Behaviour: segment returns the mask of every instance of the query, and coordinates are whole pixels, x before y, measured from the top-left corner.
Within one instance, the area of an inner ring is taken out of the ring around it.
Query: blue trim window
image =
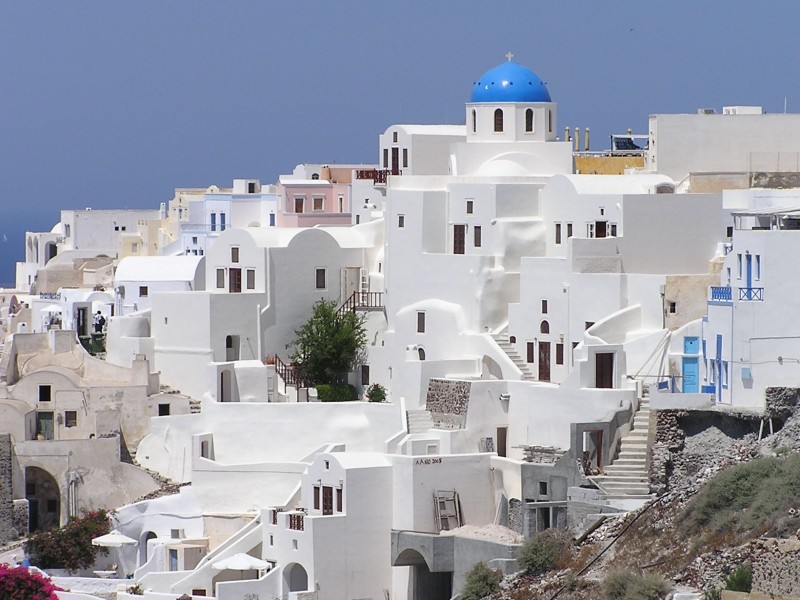
[[[212,212],[210,216],[210,227],[211,231],[216,231],[216,213]]]
[[[728,361],[723,361],[722,363],[721,384],[723,388],[728,388],[728,365],[729,365]]]

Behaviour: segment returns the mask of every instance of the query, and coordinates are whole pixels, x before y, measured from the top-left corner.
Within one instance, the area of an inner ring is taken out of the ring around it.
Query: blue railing
[[[763,301],[763,292],[764,288],[739,288],[739,301]]]
[[[732,301],[732,291],[730,286],[711,286],[711,301]]]

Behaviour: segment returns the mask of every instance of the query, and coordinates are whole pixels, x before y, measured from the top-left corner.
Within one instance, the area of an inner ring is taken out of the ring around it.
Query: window
[[[239,248],[237,247],[231,247],[231,262],[234,263],[238,263],[239,261]]]
[[[66,224],[65,227],[65,237],[70,237],[71,233],[71,228],[70,224]]]
[[[737,255],[737,278],[740,279],[742,278],[742,254],[740,253],[738,254]]]
[[[404,228],[404,221],[405,223],[404,215],[398,215],[398,228]]]
[[[541,300],[541,310],[542,314],[547,314],[548,312],[548,302],[546,299],[542,299],[544,300]]]
[[[617,225],[616,223],[612,223],[611,225],[610,223],[610,236],[613,237],[617,237]]]
[[[170,404],[168,403],[159,403],[158,406],[158,416],[169,416],[170,414]]]
[[[246,288],[251,290],[255,288],[255,269],[247,269],[246,274]]]
[[[139,286],[139,296],[143,298],[144,297],[148,297],[149,289],[148,291],[148,286]]]
[[[556,222],[555,227],[555,243],[558,245],[562,244],[561,243],[561,224]]]
[[[417,312],[417,333],[425,333],[425,312],[421,312]]]
[[[343,488],[339,487],[336,491],[336,512],[343,512]]]
[[[548,110],[547,116],[548,126],[548,132],[552,133],[553,129],[552,118],[552,110]]]
[[[674,314],[677,312],[676,309],[676,302],[672,301],[671,301],[669,302],[668,303],[668,311],[670,314]]]
[[[361,385],[364,386],[369,385],[370,381],[370,376],[369,365],[361,365]]]
[[[402,160],[403,166],[404,168],[408,167],[408,150],[407,148],[403,148],[402,153]]]
[[[548,334],[550,333],[549,322],[545,320],[543,320],[540,325],[540,332],[543,334]]]
[[[533,132],[533,110],[529,108],[526,110],[525,117],[525,131],[529,133]]]
[[[69,428],[77,426],[77,411],[68,411],[70,410],[64,412],[65,427]]]
[[[466,203],[466,213],[469,214],[473,214],[474,201],[472,200],[467,200]]]
[[[587,239],[588,238],[594,238],[595,236],[595,224],[593,223],[587,223],[586,232]]]
[[[275,215],[274,213],[270,213],[269,218],[269,226],[273,226],[274,227],[276,223]]]
[[[220,231],[225,231],[226,227],[226,214],[224,213],[220,213]]]
[[[252,193],[250,194],[256,193],[256,186],[254,182],[248,182],[248,193]]]
[[[270,534],[269,539],[269,544],[270,546],[274,546],[274,534]]]
[[[316,289],[321,290],[326,289],[326,268],[317,268],[315,271],[315,285]]]
[[[355,218],[355,223],[356,225],[360,224],[360,215],[356,215]]]
[[[494,113],[494,132],[503,132],[503,113],[502,109],[497,108]]]
[[[761,264],[760,255],[755,255],[755,265],[756,267],[755,272],[755,279],[760,281],[761,277]]]
[[[420,361],[425,361],[426,359],[426,354],[424,348],[420,347],[418,349],[418,357]]]
[[[304,197],[300,196],[302,197],[295,197],[294,200],[294,212],[297,213],[303,213],[304,203]]]
[[[211,231],[216,231],[216,213],[212,212],[210,215],[210,227]]]
[[[229,273],[229,293],[240,293],[242,289],[242,273],[240,268],[230,268]]]
[[[225,286],[225,270],[219,267],[216,271],[216,287],[222,290]]]
[[[733,237],[733,227],[731,226],[727,227],[726,228],[726,237],[731,238]]]
[[[47,402],[51,401],[52,395],[52,389],[51,385],[47,384],[48,385],[39,385],[39,402]]]
[[[343,213],[344,197],[340,195],[339,197],[338,195],[338,203],[339,213]]]
[[[477,128],[476,110],[472,109],[472,132],[475,133]]]
[[[571,223],[567,223],[567,238],[571,238],[573,235],[573,224]]]
[[[556,343],[556,365],[564,365],[564,343]]]
[[[314,486],[313,489],[313,506],[314,510],[319,510],[320,508],[320,487],[318,486]]]
[[[321,211],[323,210],[324,202],[324,198],[322,197],[313,197],[313,211]]]
[[[398,135],[396,131],[395,130],[392,134],[392,138],[393,143],[397,143],[398,141]]]
[[[388,161],[389,163],[388,154],[388,149],[384,147],[383,152],[383,168],[388,168]]]
[[[120,230],[119,226],[115,226],[114,229],[115,231],[119,231]]]
[[[535,347],[534,342],[527,342],[526,347],[526,363],[534,363],[534,355]]]
[[[481,230],[481,226],[475,226],[474,228],[473,226],[474,240],[474,246],[477,247],[481,247],[482,240],[481,237],[482,233]]]
[[[540,497],[547,497],[548,493],[548,483],[545,481],[540,481],[539,484],[539,493]]]

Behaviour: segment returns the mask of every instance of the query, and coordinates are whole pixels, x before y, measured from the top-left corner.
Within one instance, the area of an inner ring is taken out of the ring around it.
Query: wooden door
[[[538,366],[539,375],[538,379],[541,381],[550,381],[550,358],[551,342],[544,342],[540,341],[538,344],[539,348],[539,368]]]
[[[322,491],[322,515],[333,515],[333,488],[329,486],[323,486]]]
[[[466,225],[454,225],[453,246],[453,254],[465,254],[465,249]]]
[[[391,162],[392,160],[391,169],[391,175],[400,175],[399,164],[399,148],[395,147],[391,149]]]
[[[229,268],[229,292],[234,293],[240,293],[242,288],[242,273],[241,268]]]
[[[613,353],[596,353],[596,388],[613,388],[614,357]]]

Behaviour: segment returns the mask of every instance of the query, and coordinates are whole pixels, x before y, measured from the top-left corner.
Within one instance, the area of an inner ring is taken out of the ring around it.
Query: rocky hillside
[[[652,451],[651,484],[659,496],[641,510],[602,525],[558,564],[558,570],[536,578],[519,574],[503,580],[503,592],[495,597],[505,600],[576,599],[595,600],[605,597],[603,583],[612,574],[626,571],[663,578],[676,591],[706,592],[723,587],[725,578],[742,564],[752,567],[753,590],[787,598],[800,597],[800,474],[800,412],[797,408],[798,390],[772,390],[768,413],[773,423],[750,415],[670,411],[658,414],[657,438]]]

